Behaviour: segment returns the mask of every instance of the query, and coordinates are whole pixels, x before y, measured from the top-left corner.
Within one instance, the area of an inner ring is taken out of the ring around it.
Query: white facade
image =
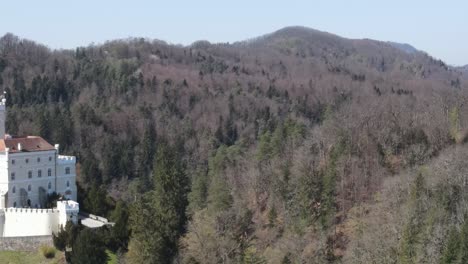
[[[79,204],[73,200],[77,198],[76,175],[76,157],[59,155],[59,145],[52,146],[43,139],[35,136],[21,137],[13,137],[5,134],[6,99],[2,98],[0,102],[0,237],[35,236],[50,235],[60,230],[60,226],[64,226],[67,221],[78,222]],[[45,209],[48,195],[54,192],[69,200],[57,201],[57,208],[51,209]]]
[[[66,156],[58,155],[58,150],[32,152],[8,153],[8,148],[4,153],[0,153],[0,196],[5,195],[4,203],[0,204],[0,208],[17,207],[45,208],[47,195],[55,192],[62,195],[67,199],[76,200],[77,192],[75,178],[76,180],[76,159],[72,156]]]
[[[71,221],[76,224],[78,220],[79,204],[73,201],[61,201],[57,202],[57,208],[51,209],[12,208],[0,209],[0,237],[36,236],[41,236],[50,235],[59,231],[61,226],[65,226],[67,221]]]

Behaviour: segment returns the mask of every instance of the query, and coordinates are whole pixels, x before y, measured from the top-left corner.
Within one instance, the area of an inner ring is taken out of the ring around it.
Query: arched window
[[[13,158],[11,162],[13,166],[14,164],[15,166],[15,160]]]
[[[50,190],[52,186],[51,182],[49,182],[48,185],[48,189]]]
[[[38,170],[38,177],[42,177],[42,170]]]
[[[39,162],[40,164],[41,159],[39,156],[37,159],[38,164]]]
[[[65,170],[65,174],[70,174],[70,167],[66,167]]]
[[[52,161],[52,157],[50,155],[49,157],[49,161]]]
[[[15,174],[13,171],[11,174],[11,180],[15,180]]]
[[[70,187],[70,183],[71,182],[67,181],[66,186],[69,187]]]
[[[28,178],[32,178],[32,171],[28,171]]]
[[[17,207],[17,203],[15,201],[13,204],[13,207],[17,208],[15,207]]]
[[[48,175],[49,177],[52,176],[52,171],[49,167],[48,171]]]
[[[31,191],[31,185],[28,185],[28,191]]]
[[[25,160],[25,163],[29,163],[29,159],[27,157]]]
[[[16,188],[17,187],[13,186],[12,191],[12,193],[16,193]]]

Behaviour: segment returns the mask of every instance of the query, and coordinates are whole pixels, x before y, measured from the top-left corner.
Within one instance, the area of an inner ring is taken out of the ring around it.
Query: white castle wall
[[[20,208],[10,208],[0,209],[0,237],[13,237],[36,236],[47,236],[60,231],[60,226],[65,226],[68,220],[76,224],[78,223],[79,203],[72,201],[57,201],[57,208],[53,209],[42,209]]]
[[[15,208],[7,208],[3,210],[4,218],[0,217],[4,221],[3,225],[0,223],[3,227],[3,236],[6,237],[29,236],[39,236],[50,235],[54,232],[59,231],[59,210],[55,209],[37,209]]]

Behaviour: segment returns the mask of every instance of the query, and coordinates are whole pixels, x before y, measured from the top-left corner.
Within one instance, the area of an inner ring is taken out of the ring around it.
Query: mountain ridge
[[[12,134],[35,134],[60,145],[62,153],[77,155],[81,209],[101,215],[112,215],[116,201],[126,203],[131,207],[130,218],[139,222],[127,224],[132,230],[128,255],[132,257],[145,256],[138,245],[175,252],[178,263],[241,263],[245,260],[258,263],[326,263],[343,261],[347,263],[384,263],[401,257],[408,252],[417,252],[422,259],[430,251],[432,259],[440,260],[449,227],[460,230],[458,220],[464,213],[465,177],[468,173],[464,156],[468,118],[468,81],[461,72],[422,52],[409,53],[382,41],[345,39],[332,34],[301,28],[287,28],[252,41],[216,45],[202,40],[187,47],[139,38],[109,41],[101,45],[91,45],[70,50],[52,50],[42,45],[10,35],[0,37],[0,88],[7,92],[7,131]],[[178,199],[177,213],[186,216],[182,236],[170,235],[169,249],[151,234],[172,231],[166,222],[158,222],[159,208]],[[158,170],[154,165],[154,156],[162,151],[175,153],[157,156],[156,160],[170,166],[174,157],[184,166]],[[182,185],[175,200],[155,195],[155,191]],[[453,155],[461,158],[447,169],[443,161]],[[435,229],[412,225],[426,223],[424,219],[432,216],[430,223]],[[159,185],[154,179],[163,175],[167,184]],[[439,174],[446,174],[449,181],[438,182]],[[425,243],[436,235],[436,246]],[[394,223],[384,222],[391,216],[399,219]],[[170,182],[186,175],[188,181]],[[436,157],[441,163],[430,166]]]

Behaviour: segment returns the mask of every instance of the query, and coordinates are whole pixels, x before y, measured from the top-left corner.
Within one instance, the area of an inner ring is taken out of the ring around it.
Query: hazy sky
[[[174,44],[189,44],[196,40],[204,39],[213,42],[233,42],[269,33],[286,26],[301,25],[351,38],[368,38],[408,43],[452,65],[461,65],[468,64],[468,0],[388,0],[384,1],[374,0],[302,0],[269,1],[263,0],[235,0],[227,1],[217,0],[179,1],[175,0],[155,1],[133,0],[129,1],[111,0],[82,0],[78,1],[56,0],[29,1],[19,0],[12,1],[0,0],[0,35],[10,32],[22,37],[37,41],[53,48],[72,48],[89,44],[93,42],[97,44],[111,39],[133,37],[158,38]]]

